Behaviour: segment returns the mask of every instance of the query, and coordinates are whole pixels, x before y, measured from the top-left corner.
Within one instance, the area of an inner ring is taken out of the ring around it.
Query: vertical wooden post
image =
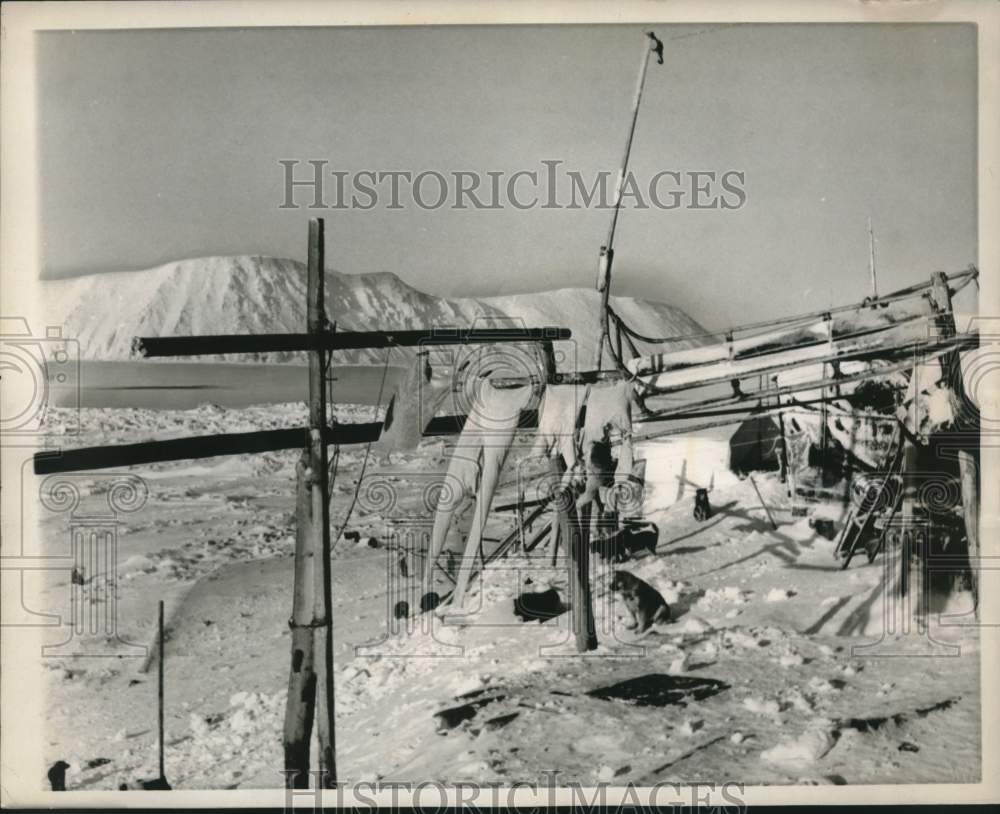
[[[568,486],[560,487],[554,502],[558,519],[559,532],[570,555],[570,599],[572,607],[572,619],[576,648],[579,653],[596,649],[597,641],[590,589],[589,566],[589,539],[591,504],[576,510],[574,490]]]
[[[977,461],[968,449],[960,449],[958,453],[963,504],[963,515],[966,527],[968,543],[968,555],[975,613],[979,618],[979,544],[978,523],[980,508],[980,499]]]
[[[794,498],[793,492],[794,482],[790,471],[787,450],[787,440],[783,415],[783,411],[778,410],[777,415],[780,436],[779,461],[779,470],[781,474],[781,481],[787,483],[787,494],[789,498]],[[781,395],[776,395],[775,400],[776,405],[780,407],[781,401]],[[773,384],[777,387],[777,378],[775,375],[772,379]]]
[[[553,568],[556,564],[561,530],[558,508],[558,499],[554,499],[550,504],[552,517],[550,524],[549,544],[550,552],[550,564]],[[557,455],[549,459],[550,473],[554,481],[553,495],[557,494],[561,480],[566,469],[566,465],[561,455]]]
[[[765,512],[773,530],[777,530],[778,526],[774,520],[769,508],[766,503],[751,473],[748,477],[754,489],[760,503]]]
[[[821,453],[823,457],[823,466],[825,470],[827,465],[828,443],[829,430],[828,425],[829,418],[827,400],[827,389],[825,383],[821,390]],[[828,313],[824,316],[827,332],[827,342],[828,352],[832,355],[834,347],[833,342],[834,337],[833,332],[833,325],[832,314]],[[824,361],[822,365],[822,380],[825,382],[827,378],[827,363]]]
[[[913,565],[913,557],[918,547],[918,534],[922,533],[921,525],[916,519],[916,499],[919,486],[915,478],[918,462],[918,451],[916,445],[907,437],[903,442],[902,480],[901,525],[899,556],[897,562],[896,589],[892,593],[892,597],[897,603],[893,611],[893,618],[898,626],[892,631],[897,635],[910,635],[913,618],[920,611],[918,594],[915,600],[911,588],[911,569]],[[920,562],[919,567],[924,567],[926,563]],[[923,584],[918,579],[918,586]]]
[[[165,761],[164,742],[165,738],[164,727],[164,706],[165,702],[164,691],[164,656],[165,642],[164,619],[164,601],[160,599],[158,607],[158,629],[159,633],[158,648],[158,735],[159,757],[159,780],[165,780]]]
[[[608,310],[611,282],[611,278],[614,250],[609,246],[602,246],[600,251],[597,289],[601,293],[600,310],[598,315],[600,331],[597,343],[595,363],[595,369],[599,372],[602,368],[603,355],[605,343],[609,342],[608,331]],[[617,220],[617,208],[613,217]]]
[[[966,440],[958,452],[964,523],[965,522],[975,611],[978,617],[978,601],[979,531],[978,527],[980,502],[978,474],[978,433]],[[946,385],[951,394],[951,402],[956,421],[955,431],[962,434],[967,429],[958,425],[965,412],[968,402],[965,396],[960,354],[957,348],[942,356],[940,362]],[[937,272],[931,278],[933,299],[938,313],[937,327],[944,337],[952,337],[957,333],[950,291],[945,273]]]
[[[545,340],[541,345],[541,355],[543,367],[543,384],[554,383],[557,371],[557,367],[553,345],[551,340]]]
[[[526,533],[525,524],[525,508],[524,510],[525,495],[523,490],[519,489],[518,493],[516,513],[517,533],[516,551],[523,552],[525,545],[525,537]]]
[[[304,449],[296,468],[296,539],[294,569],[294,590],[292,614],[289,621],[292,637],[290,670],[283,735],[285,779],[286,788],[309,788],[309,774],[310,746],[315,710],[316,675],[314,668],[314,632],[311,624],[313,617],[316,557],[310,547],[312,534],[310,490],[306,480],[309,458],[309,452]]]
[[[871,218],[869,215],[868,220],[868,226],[870,258],[870,277],[872,292],[872,299],[877,301],[878,297],[875,258],[874,238]]]
[[[329,518],[327,446],[324,432],[327,420],[325,351],[317,350],[309,354],[309,416],[310,436],[308,481],[312,514],[310,547],[318,561],[314,571],[316,582],[314,597],[314,649],[316,680],[316,713],[318,726],[320,783],[327,788],[335,787],[336,780],[334,723],[335,719],[334,698],[331,558]],[[324,298],[324,223],[322,219],[311,219],[309,223],[307,294],[307,333],[318,334],[328,330]]]

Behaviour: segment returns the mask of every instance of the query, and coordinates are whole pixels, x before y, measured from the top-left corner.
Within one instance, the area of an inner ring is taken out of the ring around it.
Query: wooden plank
[[[664,394],[699,388],[766,373],[775,373],[800,367],[821,365],[825,362],[856,361],[903,358],[933,353],[948,344],[927,336],[926,330],[920,330],[921,326],[909,325],[907,331],[899,332],[894,341],[888,341],[887,332],[877,332],[839,343],[832,354],[824,343],[816,346],[777,353],[764,354],[759,357],[740,361],[718,363],[641,377],[640,381],[657,394]],[[979,340],[964,336],[955,346],[970,344]],[[838,381],[843,383],[849,380],[845,377]]]
[[[650,423],[662,421],[683,420],[714,415],[741,414],[757,408],[758,403],[765,398],[776,397],[780,406],[780,397],[802,392],[817,390],[829,385],[842,386],[866,380],[881,378],[912,367],[913,361],[912,356],[906,355],[904,361],[855,374],[794,383],[757,392],[745,392],[741,396],[725,395],[677,405],[659,410],[636,421],[636,423]],[[964,335],[945,342],[940,342],[924,347],[919,355],[925,360],[938,356],[954,347],[978,347],[978,337],[974,335]],[[734,407],[729,411],[701,412],[704,407]],[[763,407],[764,412],[774,412],[778,406]],[[647,434],[640,437],[656,437]],[[746,405],[741,410],[738,405]]]
[[[928,340],[927,319],[921,319],[871,330],[835,342],[832,351],[826,340],[762,353],[748,357],[707,361],[699,364],[685,364],[657,371],[656,362],[651,362],[640,369],[638,373],[644,382],[662,392],[667,392],[764,374],[806,365],[818,365],[824,362],[851,358],[876,351],[886,352],[914,347]]]
[[[451,415],[449,416],[437,416],[430,420],[423,432],[424,437],[434,437],[461,434],[468,416],[460,415]],[[538,428],[538,410],[522,410],[520,416],[517,429],[522,430]]]
[[[308,427],[293,428],[177,438],[131,444],[100,446],[41,452],[34,454],[34,472],[39,475],[130,466],[178,460],[195,459],[237,454],[249,454],[307,447],[311,441]],[[328,425],[324,434],[327,443],[342,445],[360,444],[378,440],[382,429],[382,422]],[[432,418],[424,432],[426,438],[460,434],[467,416],[455,415]],[[537,410],[522,411],[518,429],[531,429],[537,427]]]
[[[917,309],[889,311],[862,309],[837,317],[828,313],[811,322],[783,327],[778,329],[734,340],[731,332],[726,334],[726,342],[644,356],[630,361],[627,366],[632,373],[643,375],[686,369],[731,360],[741,360],[794,349],[811,347],[866,334],[892,329],[929,316],[929,308],[922,301]]]
[[[966,532],[975,614],[979,616],[979,524],[980,502],[978,472],[978,461],[979,451],[977,443],[958,450],[963,516]],[[952,409],[956,420],[955,431],[962,432],[965,428],[959,425],[968,408],[969,402],[964,389],[964,382],[960,353],[955,349],[942,356],[940,362],[945,385],[949,391]],[[944,337],[951,338],[957,334],[948,279],[944,273],[938,272],[931,277],[933,299],[938,313],[938,327]],[[978,442],[978,432],[975,436]]]
[[[130,444],[90,447],[35,453],[33,462],[35,474],[42,475],[62,472],[85,471],[178,460],[194,459],[237,454],[249,454],[286,449],[303,448],[309,444],[309,430],[304,427],[294,428],[178,438]],[[381,432],[381,422],[341,425],[327,428],[325,435],[328,442],[343,444],[356,444],[377,440]]]
[[[422,347],[464,344],[493,344],[566,340],[572,337],[571,329],[551,326],[539,328],[495,328],[475,329],[440,327],[419,330],[357,331],[331,331],[327,329],[314,333],[293,333],[179,336],[161,337],[136,337],[131,345],[133,354],[144,358],[253,353],[310,351],[334,351],[404,347]]]
[[[976,457],[969,449],[959,449],[958,458],[963,506],[963,517],[966,528],[968,547],[968,554],[975,614],[979,619],[979,591],[980,549],[978,524],[980,511],[980,490]]]

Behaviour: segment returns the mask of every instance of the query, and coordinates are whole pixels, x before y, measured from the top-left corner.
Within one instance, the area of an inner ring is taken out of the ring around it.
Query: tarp
[[[729,440],[729,469],[740,476],[756,471],[775,471],[780,469],[780,451],[783,440],[779,420],[775,415],[765,414],[754,414],[741,423]]]

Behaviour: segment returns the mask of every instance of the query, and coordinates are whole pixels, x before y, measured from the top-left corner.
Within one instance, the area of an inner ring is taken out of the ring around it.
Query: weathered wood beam
[[[570,486],[561,486],[555,494],[553,502],[560,536],[563,540],[569,556],[569,600],[576,651],[581,652],[592,650],[598,647],[590,586],[589,550],[590,524],[592,504],[577,508],[575,494]]]
[[[316,675],[315,718],[318,745],[317,759],[319,774],[316,787],[334,788],[337,780],[336,756],[334,672],[333,651],[333,616],[327,441],[327,353],[315,347],[309,358],[309,443],[307,447],[308,469],[305,477],[311,510],[306,518],[299,518],[299,522],[305,522],[309,556],[315,558],[313,599],[314,669]],[[325,254],[324,221],[318,218],[309,220],[307,278],[307,333],[313,337],[323,336],[329,330],[325,306],[324,278]],[[305,587],[297,583],[294,592],[301,593]]]
[[[800,367],[821,365],[825,362],[860,361],[926,356],[944,345],[941,341],[920,336],[914,325],[894,341],[884,341],[881,333],[841,342],[832,354],[824,343],[817,346],[761,355],[755,358],[712,364],[645,376],[640,379],[651,391],[651,395],[673,393],[741,379],[765,373],[776,373]],[[978,337],[963,337],[955,346],[964,347],[978,342]]]
[[[123,445],[89,447],[36,453],[34,457],[34,472],[40,475],[77,471],[84,471],[235,454],[249,454],[307,447],[309,440],[308,427],[180,438]],[[666,409],[636,423],[641,423],[698,417],[697,410],[706,407],[731,405],[758,400],[761,395],[782,395],[817,389],[823,386],[825,380],[798,383],[759,393],[746,393],[740,400],[729,396],[714,398]],[[328,426],[325,434],[327,443],[343,445],[358,444],[378,440],[382,427],[382,422]],[[438,437],[459,434],[464,426],[466,415],[433,417],[423,432],[424,437]],[[956,348],[977,347],[978,336],[958,336],[923,349],[925,358]],[[908,362],[841,378],[836,383],[843,385],[862,380],[883,377],[913,364]],[[526,430],[537,428],[538,415],[536,410],[524,410],[517,429]]]
[[[769,354],[812,347],[848,339],[895,329],[901,326],[931,316],[931,310],[923,300],[918,308],[902,312],[885,312],[866,309],[846,315],[834,316],[830,314],[808,323],[789,326],[735,340],[731,332],[726,334],[726,342],[642,356],[630,361],[627,366],[631,372],[640,375],[670,372],[728,361],[737,361]]]
[[[314,602],[313,593],[315,582],[314,570],[317,564],[309,549],[309,526],[311,518],[311,502],[306,476],[308,465],[308,452],[304,449],[296,468],[296,536],[294,558],[294,586],[292,613],[288,623],[291,629],[291,660],[283,732],[285,788],[308,788],[311,744],[315,711],[316,679],[314,657],[314,638],[312,626]]]
[[[979,522],[980,506],[979,483],[979,451],[978,432],[974,434],[976,441],[957,450],[962,498],[963,519],[965,524],[975,613],[979,616]],[[955,430],[961,432],[966,429],[970,402],[965,392],[960,353],[955,349],[943,355],[940,360],[945,387],[949,391],[952,409],[955,416]],[[942,334],[949,339],[957,334],[952,301],[952,293],[945,274],[939,271],[931,277],[933,299],[938,315],[938,326]]]
[[[423,431],[424,437],[436,437],[460,434],[467,420],[467,415],[450,415],[448,416],[438,416],[431,419]],[[538,425],[538,410],[522,410],[517,428],[519,430],[535,429]]]
[[[179,438],[122,445],[87,447],[57,451],[36,453],[34,457],[34,473],[44,475],[62,472],[85,471],[189,459],[197,459],[224,455],[249,454],[306,447],[309,443],[309,430],[305,427]],[[328,442],[340,444],[356,444],[377,440],[381,431],[381,421],[363,424],[340,425],[327,428]]]
[[[307,447],[311,441],[308,427],[292,428],[178,438],[120,445],[98,446],[36,453],[34,457],[34,472],[39,475],[110,468],[239,454],[249,454]],[[337,424],[326,428],[325,439],[328,444],[347,445],[367,443],[378,440],[382,430],[382,421],[356,424]],[[436,416],[428,424],[423,433],[427,438],[459,434],[464,426],[466,415]],[[522,411],[518,429],[532,429],[537,427],[538,415],[536,410]]]
[[[553,341],[571,339],[571,329],[558,327],[465,329],[441,327],[422,330],[377,331],[323,331],[315,334],[295,333],[153,337],[137,337],[133,339],[132,353],[143,358],[276,352],[357,350],[396,347],[422,347],[464,344],[492,344]]]
[[[882,378],[897,372],[911,369],[913,362],[912,355],[902,354],[904,361],[854,374],[822,378],[754,391],[744,392],[739,396],[728,395],[709,398],[662,409],[640,419],[635,423],[646,423],[668,420],[683,420],[689,418],[704,417],[708,414],[697,412],[705,408],[746,404],[746,411],[753,409],[751,404],[765,397],[775,397],[821,389],[827,386],[842,386],[866,380]],[[953,348],[972,348],[978,346],[978,336],[963,335],[922,347],[919,354],[925,361],[947,352]],[[786,409],[786,405],[774,409]]]

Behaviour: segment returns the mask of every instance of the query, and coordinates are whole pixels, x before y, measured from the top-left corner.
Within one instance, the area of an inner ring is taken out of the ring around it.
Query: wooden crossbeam
[[[34,472],[40,475],[77,471],[85,471],[169,461],[302,448],[308,444],[308,428],[295,428],[191,437],[113,446],[101,446],[35,453]],[[638,423],[676,418],[681,419],[698,417],[698,408],[723,406],[758,400],[763,393],[749,393],[740,398],[729,396],[710,399],[665,409]],[[349,445],[378,440],[382,427],[381,421],[361,424],[340,424],[327,428],[326,439],[329,444]],[[976,335],[959,335],[925,344],[918,352],[926,359],[952,349],[965,349],[979,346]],[[468,417],[463,415],[433,417],[423,432],[424,437],[437,437],[460,434]],[[830,381],[826,379],[789,385],[767,391],[767,395],[781,395],[819,388]],[[840,384],[881,377],[907,365],[897,365],[840,378],[834,381]],[[524,430],[537,428],[538,418],[537,410],[524,410],[517,428]]]
[[[651,394],[668,394],[765,374],[770,374],[806,366],[816,366],[833,362],[904,358],[915,355],[924,355],[941,343],[937,339],[919,336],[916,326],[909,326],[909,335],[905,332],[893,341],[888,332],[874,332],[837,343],[835,352],[830,353],[825,342],[809,348],[762,354],[758,357],[731,362],[720,362],[678,370],[641,376],[640,380],[648,387]],[[966,339],[971,344],[979,339]]]
[[[301,333],[286,333],[243,335],[214,335],[151,337],[136,337],[132,344],[132,354],[147,358],[185,356],[304,351],[333,351],[403,347],[423,347],[462,344],[490,344],[551,341],[571,339],[571,329],[558,327],[465,329],[442,327],[421,330],[377,331],[326,331],[317,334]]]
[[[187,437],[122,445],[100,446],[36,453],[34,457],[34,473],[41,475],[63,472],[85,471],[186,459],[195,459],[227,455],[256,453],[306,447],[309,441],[309,430],[304,427],[284,429]],[[363,424],[344,425],[328,428],[328,442],[339,444],[363,443],[377,439],[381,431],[381,422]]]
[[[698,411],[706,408],[745,404],[747,411],[763,397],[774,397],[821,389],[828,386],[840,386],[867,380],[882,378],[890,374],[912,368],[914,350],[893,354],[872,354],[872,358],[891,359],[895,356],[903,360],[889,365],[853,374],[809,380],[736,395],[719,396],[681,404],[655,411],[652,415],[640,419],[637,423],[645,423],[664,420],[682,420],[690,418],[703,417]],[[979,339],[977,334],[965,334],[927,344],[915,350],[916,354],[922,361],[927,361],[953,349],[973,349],[979,346]],[[658,393],[649,393],[652,397]]]
[[[194,459],[237,454],[249,454],[307,447],[310,439],[308,427],[292,428],[178,438],[121,445],[98,446],[36,453],[34,457],[34,472],[39,475],[120,467],[187,459]],[[339,424],[327,427],[325,436],[327,444],[346,445],[368,443],[379,439],[382,429],[382,421],[356,424]],[[467,419],[464,415],[434,417],[422,433],[428,438],[460,434]],[[532,429],[537,427],[538,415],[536,410],[522,411],[518,429]]]

